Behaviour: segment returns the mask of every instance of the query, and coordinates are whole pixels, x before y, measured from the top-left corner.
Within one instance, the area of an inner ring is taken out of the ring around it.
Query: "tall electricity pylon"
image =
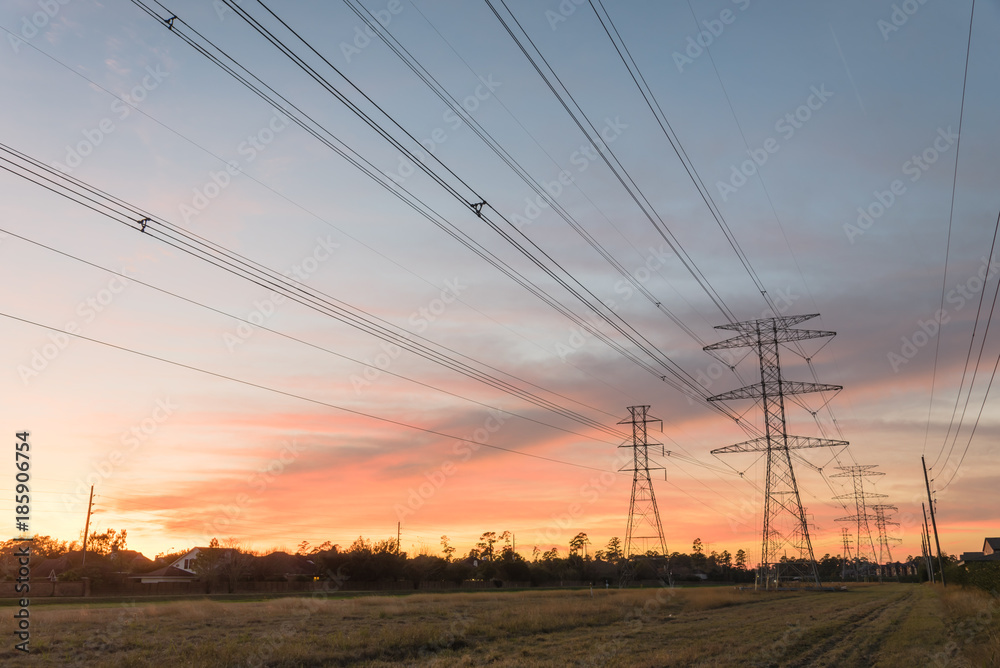
[[[878,532],[879,554],[879,565],[888,563],[892,561],[891,552],[889,546],[889,542],[899,542],[899,539],[887,536],[887,525],[892,525],[899,526],[898,522],[891,521],[886,518],[886,511],[898,511],[897,507],[893,505],[881,504],[870,505],[869,508],[874,511],[876,527]],[[883,547],[885,559],[883,561]]]
[[[757,352],[760,366],[760,383],[707,398],[711,401],[746,399],[759,400],[763,408],[765,432],[763,437],[714,450],[712,454],[747,452],[764,452],[768,455],[764,501],[762,547],[758,578],[767,588],[778,586],[780,578],[779,567],[811,578],[820,586],[820,578],[792,464],[791,451],[796,449],[847,445],[846,441],[788,435],[786,426],[785,413],[785,396],[811,392],[840,391],[842,386],[784,380],[781,373],[779,348],[784,344],[810,339],[835,336],[835,332],[793,329],[795,325],[818,315],[818,314],[776,317],[723,325],[715,328],[737,331],[738,335],[730,339],[705,347],[705,351],[742,347],[751,347]],[[801,541],[791,546],[803,555],[808,555],[804,563],[779,562],[782,549],[793,541]]]
[[[876,498],[885,498],[886,495],[865,491],[864,478],[884,475],[883,472],[873,471],[878,465],[856,465],[836,468],[844,472],[829,477],[848,477],[852,479],[854,492],[834,497],[839,500],[853,499],[855,503],[855,514],[836,519],[835,521],[856,523],[857,548],[855,554],[855,579],[860,581],[861,567],[861,559],[865,554],[865,545],[870,546],[873,562],[877,564],[880,560],[877,554],[872,536],[870,523],[876,519],[875,515],[868,512],[869,508],[868,500]]]
[[[623,467],[621,471],[633,471],[633,481],[625,545],[625,557],[645,554],[651,549],[656,550],[659,555],[666,556],[666,543],[650,476],[650,470],[664,470],[662,466],[650,465],[648,451],[650,445],[662,447],[661,443],[652,443],[648,442],[647,423],[660,422],[662,430],[662,421],[648,416],[649,405],[629,407],[630,419],[619,421],[619,425],[632,424],[632,434],[631,443],[622,444],[619,448],[633,448],[633,463],[631,468]]]

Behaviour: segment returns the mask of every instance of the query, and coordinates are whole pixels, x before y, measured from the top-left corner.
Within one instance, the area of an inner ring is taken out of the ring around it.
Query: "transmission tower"
[[[896,506],[884,504],[876,504],[868,507],[874,511],[876,527],[878,532],[879,554],[879,564],[884,564],[892,561],[891,552],[889,546],[889,542],[899,542],[899,539],[888,537],[886,529],[887,525],[892,525],[899,526],[898,522],[891,521],[886,518],[886,511],[898,511]],[[883,547],[885,551],[885,558],[883,561]]]
[[[842,555],[842,580],[846,580],[846,573],[847,565],[851,560],[851,535],[849,531],[846,527],[842,527],[843,550]]]
[[[835,336],[835,332],[793,329],[795,325],[819,314],[776,317],[723,325],[715,328],[737,331],[738,335],[730,339],[705,347],[707,351],[751,346],[757,353],[760,366],[760,383],[707,398],[711,401],[746,399],[759,400],[763,408],[765,433],[762,437],[714,450],[712,454],[747,452],[763,452],[767,454],[761,559],[757,581],[763,581],[765,587],[777,586],[780,578],[779,567],[813,579],[820,586],[819,573],[812,547],[805,515],[792,465],[791,450],[807,448],[848,445],[846,441],[788,435],[786,426],[785,413],[785,396],[811,392],[840,391],[842,386],[784,380],[781,373],[779,348],[784,344],[810,339]],[[798,563],[779,563],[779,554],[783,547],[793,541],[800,541],[794,546],[805,558]]]
[[[625,443],[619,448],[633,448],[633,463],[631,468],[623,467],[620,471],[633,471],[633,481],[625,545],[625,556],[645,555],[650,549],[655,549],[660,555],[667,556],[666,543],[650,476],[650,470],[665,470],[661,466],[650,465],[648,451],[650,445],[662,447],[661,443],[650,443],[648,439],[647,424],[659,421],[662,430],[662,421],[648,416],[649,405],[628,407],[631,418],[620,421],[619,425],[632,424],[632,434],[631,443]]]
[[[829,477],[851,477],[853,484],[853,492],[833,497],[839,500],[846,500],[853,499],[855,503],[855,514],[836,519],[835,521],[856,523],[857,549],[855,555],[855,579],[860,581],[861,569],[861,559],[865,555],[864,545],[871,546],[872,561],[878,564],[879,560],[872,535],[870,523],[876,519],[875,515],[869,512],[869,500],[877,498],[885,498],[886,495],[865,491],[864,478],[885,475],[881,472],[873,471],[878,465],[856,465],[844,467],[835,467],[844,472]]]

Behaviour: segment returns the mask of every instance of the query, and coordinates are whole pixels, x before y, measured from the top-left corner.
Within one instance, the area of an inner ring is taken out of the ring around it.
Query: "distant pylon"
[[[633,470],[633,481],[625,545],[625,556],[642,555],[651,549],[656,550],[659,555],[666,556],[666,543],[650,476],[650,470],[664,470],[661,466],[650,465],[648,451],[650,445],[662,447],[661,443],[649,443],[647,424],[653,422],[660,422],[662,431],[662,421],[648,416],[649,405],[628,407],[631,417],[618,423],[632,425],[632,441],[618,447],[633,448],[633,463],[631,468],[623,467],[622,471]]]
[[[876,504],[868,507],[875,512],[875,522],[878,533],[879,553],[879,561],[881,565],[892,561],[891,553],[889,545],[890,542],[899,542],[899,539],[893,538],[888,536],[886,526],[891,525],[899,526],[898,522],[891,521],[886,518],[886,511],[898,511],[897,507],[893,505],[881,504]],[[885,551],[885,557],[883,561],[883,547]]]
[[[763,406],[765,434],[759,438],[714,450],[712,454],[744,452],[767,452],[766,484],[764,499],[762,548],[758,579],[762,579],[765,587],[778,586],[780,554],[785,546],[797,539],[800,543],[792,546],[805,556],[806,568],[798,573],[821,583],[812,547],[808,527],[791,461],[791,449],[847,445],[846,441],[788,435],[786,426],[785,413],[785,397],[794,394],[842,390],[841,386],[813,383],[786,381],[781,374],[779,349],[782,344],[809,339],[834,336],[836,332],[793,329],[795,325],[819,314],[760,319],[715,327],[736,331],[736,337],[705,347],[706,351],[740,347],[751,347],[758,353],[760,368],[760,383],[707,398],[711,401],[750,399],[759,400]],[[782,569],[795,570],[795,564],[780,564]]]
[[[877,517],[873,514],[868,512],[869,506],[868,501],[875,498],[885,498],[886,495],[865,491],[864,478],[885,475],[883,472],[873,471],[878,465],[855,465],[844,467],[835,467],[844,472],[829,477],[851,477],[853,485],[853,492],[833,497],[839,500],[846,500],[853,499],[855,503],[855,514],[836,519],[835,521],[856,523],[857,548],[855,554],[855,579],[860,581],[861,567],[861,559],[865,554],[865,546],[871,546],[872,561],[876,563],[881,561],[876,552],[875,543],[872,537],[871,524]]]
[[[843,550],[842,555],[842,579],[846,581],[846,571],[847,565],[851,560],[851,536],[850,532],[846,527],[842,527]]]

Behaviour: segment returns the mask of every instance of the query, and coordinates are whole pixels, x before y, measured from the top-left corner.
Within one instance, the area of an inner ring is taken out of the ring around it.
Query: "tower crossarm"
[[[833,498],[837,500],[854,500],[856,497],[856,493],[850,493],[834,496]],[[864,494],[864,498],[887,498],[889,495],[884,494],[869,492],[865,491]],[[830,475],[831,478],[836,476]]]
[[[872,476],[881,476],[886,474],[883,472],[873,470],[879,465],[855,465],[844,467],[845,466],[835,467],[839,470],[845,471],[844,473],[834,474],[828,477],[852,477],[861,476],[865,477]]]
[[[785,445],[789,450],[822,447],[835,447],[849,445],[847,441],[810,437],[788,435],[786,439]],[[712,450],[710,454],[721,454],[747,452],[767,452],[769,448],[767,436]]]
[[[715,329],[739,331],[741,332],[754,331],[763,324],[767,329],[775,326],[780,329],[790,327],[805,321],[819,316],[821,314],[816,313],[790,316],[781,316],[773,318],[768,318],[731,323],[715,326]]]
[[[857,514],[834,519],[838,522],[858,522],[860,517],[860,521],[866,521],[870,520],[873,521],[878,517],[874,514],[868,514],[866,513],[860,516]]]
[[[781,380],[781,391],[785,395],[832,391],[838,392],[844,388],[839,385]],[[764,391],[760,383],[757,383],[709,397],[707,401],[720,401],[742,399],[761,399],[764,395]]]
[[[771,343],[784,343],[817,338],[833,337],[836,333],[832,331],[787,329],[769,332],[771,338],[766,342]],[[758,344],[758,334],[754,332],[745,332],[735,337],[704,347],[703,350],[709,352],[717,350],[744,347],[753,347]]]

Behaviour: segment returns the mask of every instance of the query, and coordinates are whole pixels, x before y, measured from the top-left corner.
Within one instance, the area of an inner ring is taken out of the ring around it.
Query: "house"
[[[293,555],[281,551],[277,551],[262,557],[255,558],[252,572],[254,577],[261,580],[271,580],[280,579],[291,581],[303,577],[311,579],[315,576],[317,570],[316,563],[306,555]]]
[[[966,552],[961,555],[959,565],[963,565],[974,562],[1000,562],[1000,537],[987,537],[984,541],[983,550],[980,552]]]
[[[130,579],[138,580],[142,583],[189,582],[197,581],[201,578],[194,568],[194,563],[203,552],[210,548],[204,547],[195,547],[170,563],[158,569],[149,572],[132,575]],[[222,551],[223,558],[228,558],[232,551],[227,549]]]
[[[205,548],[195,547],[186,553],[167,566],[185,571],[191,574],[195,573],[193,566],[194,562]]]
[[[56,581],[61,574],[71,569],[70,559],[68,554],[64,554],[58,557],[45,559],[36,565],[32,564],[32,577],[36,579],[43,578],[52,581]]]
[[[147,572],[151,570],[156,566],[155,562],[149,559],[139,552],[132,550],[115,550],[109,556],[109,561],[117,573],[122,574],[129,574]]]

